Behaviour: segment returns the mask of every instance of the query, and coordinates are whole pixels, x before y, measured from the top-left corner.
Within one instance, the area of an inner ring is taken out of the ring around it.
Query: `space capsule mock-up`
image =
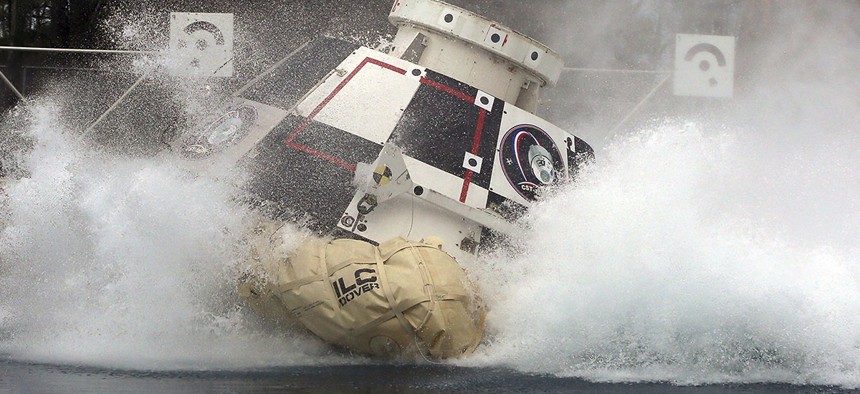
[[[226,113],[201,131],[176,139],[172,148],[200,171],[215,171],[241,165],[254,177],[247,185],[259,204],[273,216],[250,238],[255,250],[240,281],[240,294],[263,316],[281,322],[299,322],[327,342],[370,355],[394,355],[418,351],[438,358],[469,354],[481,340],[484,312],[478,300],[478,286],[470,285],[459,263],[475,257],[490,241],[518,231],[512,221],[540,196],[542,188],[569,179],[592,150],[585,142],[535,115],[540,89],[555,84],[563,67],[560,57],[541,43],[466,10],[435,0],[396,0],[388,17],[399,31],[385,52],[326,38],[304,44],[240,90]],[[294,249],[288,248],[279,228],[282,221],[299,221],[322,235]]]

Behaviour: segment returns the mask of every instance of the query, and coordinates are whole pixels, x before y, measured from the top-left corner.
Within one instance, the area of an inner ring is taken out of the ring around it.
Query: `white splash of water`
[[[860,157],[852,154],[860,145],[860,138],[842,139],[837,150],[824,134],[817,145],[792,144],[784,160],[757,165],[775,158],[773,146],[756,143],[759,137],[738,132],[703,133],[703,126],[668,123],[615,141],[598,154],[598,159],[575,185],[566,186],[533,209],[524,222],[530,228],[520,241],[525,249],[519,256],[495,256],[486,267],[472,267],[490,304],[489,342],[468,365],[506,365],[522,371],[616,381],[671,381],[696,384],[712,382],[779,382],[860,385],[860,247],[860,209]],[[795,161],[790,158],[821,156],[828,160]]]
[[[141,369],[230,368],[344,362],[319,342],[304,334],[283,332],[261,327],[256,318],[242,308],[235,290],[235,265],[244,255],[241,238],[252,221],[250,211],[236,202],[238,190],[228,182],[192,176],[166,159],[133,159],[113,157],[86,147],[64,129],[47,103],[35,109],[32,126],[26,131],[36,144],[21,163],[30,176],[6,184],[0,246],[0,351],[15,359],[39,362]]]

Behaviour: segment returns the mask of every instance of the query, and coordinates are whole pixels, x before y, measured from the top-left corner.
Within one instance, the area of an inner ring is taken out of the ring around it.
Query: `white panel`
[[[405,161],[413,181],[417,185],[432,189],[439,193],[456,201],[459,201],[463,186],[464,180],[458,177],[410,157],[404,156]],[[488,191],[474,184],[470,184],[465,204],[469,206],[482,209],[486,207],[486,203],[488,196]]]
[[[199,13],[170,13],[170,49],[173,62],[171,69],[172,74],[181,76],[222,77],[232,77],[234,68],[233,59],[233,28],[234,18],[233,14]]]
[[[295,110],[298,115],[306,117],[310,115],[348,76],[361,62],[365,58],[370,54],[361,48],[348,57],[325,77],[321,83],[303,97],[297,105]]]
[[[354,198],[338,224],[338,227],[376,242],[384,242],[396,237],[402,237],[412,240],[418,240],[430,236],[439,237],[444,241],[443,250],[460,261],[464,258],[472,258],[471,254],[460,249],[460,243],[466,236],[479,243],[481,234],[480,226],[459,216],[432,205],[425,201],[410,194],[401,195],[378,205],[375,209],[361,220],[357,222],[358,214],[356,206],[364,193],[359,193]]]
[[[407,237],[413,221],[413,198],[411,194],[401,195],[380,204],[360,221],[355,221],[360,217],[357,206],[365,192],[359,192],[354,197],[337,226],[374,241],[382,242],[398,236]],[[351,218],[355,222],[351,223],[343,218]]]
[[[338,222],[338,227],[374,241],[382,242],[398,236],[415,240],[430,236],[439,237],[446,241],[442,249],[456,257],[469,257],[472,251],[463,251],[460,246],[465,238],[477,245],[481,235],[481,226],[477,224],[483,217],[475,208],[482,208],[486,206],[488,191],[470,183],[466,206],[458,203],[464,183],[462,179],[409,157],[403,156],[398,148],[387,144],[373,164],[360,167],[356,173],[356,184],[371,183],[367,188],[359,187],[349,205]],[[464,161],[476,158],[467,153]],[[385,183],[381,182],[385,176],[391,177]],[[382,173],[383,177],[373,176]],[[475,165],[480,167],[480,162]]]
[[[375,65],[368,64],[330,101],[313,120],[318,121],[378,143],[384,143],[396,126],[420,84],[417,80],[406,77]]]
[[[735,49],[735,37],[723,36],[678,34],[676,38],[676,51],[674,81],[674,94],[680,96],[721,97],[728,98],[733,97]]]
[[[414,215],[415,219],[409,235],[409,239],[420,239],[430,236],[440,237],[443,241],[443,250],[462,262],[464,258],[473,258],[474,256],[460,249],[460,244],[463,239],[468,237],[475,241],[480,243],[481,231],[480,226],[457,215],[434,206],[419,198],[415,198]]]
[[[413,69],[424,70],[408,62],[376,52],[366,48],[361,48],[348,58],[319,86],[297,106],[297,112],[304,117],[310,116],[324,101],[329,100],[315,116],[314,120],[334,127],[377,143],[384,143],[396,126],[420,85],[420,80],[411,74]],[[359,72],[352,74],[367,56],[406,70],[407,75],[367,62]],[[351,75],[351,79],[332,97],[332,93]]]

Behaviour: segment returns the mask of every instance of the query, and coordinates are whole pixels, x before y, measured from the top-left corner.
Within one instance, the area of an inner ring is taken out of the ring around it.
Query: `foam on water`
[[[237,189],[228,182],[189,175],[166,159],[133,159],[110,156],[87,147],[65,130],[48,102],[35,107],[31,125],[23,131],[35,141],[35,147],[25,155],[22,164],[30,176],[6,185],[0,246],[0,351],[18,359],[38,362],[79,364],[121,368],[163,369],[186,368],[230,368],[338,362],[321,343],[304,335],[267,329],[241,308],[235,291],[236,265],[243,255],[241,239],[251,222],[251,213],[236,202]]]

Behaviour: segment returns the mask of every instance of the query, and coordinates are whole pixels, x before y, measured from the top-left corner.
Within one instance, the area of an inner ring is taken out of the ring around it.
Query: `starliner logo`
[[[379,289],[378,279],[374,269],[364,268],[366,269],[359,269],[354,272],[354,281],[351,285],[347,286],[343,277],[332,283],[336,295],[341,306],[345,305],[358,297],[375,289]]]

